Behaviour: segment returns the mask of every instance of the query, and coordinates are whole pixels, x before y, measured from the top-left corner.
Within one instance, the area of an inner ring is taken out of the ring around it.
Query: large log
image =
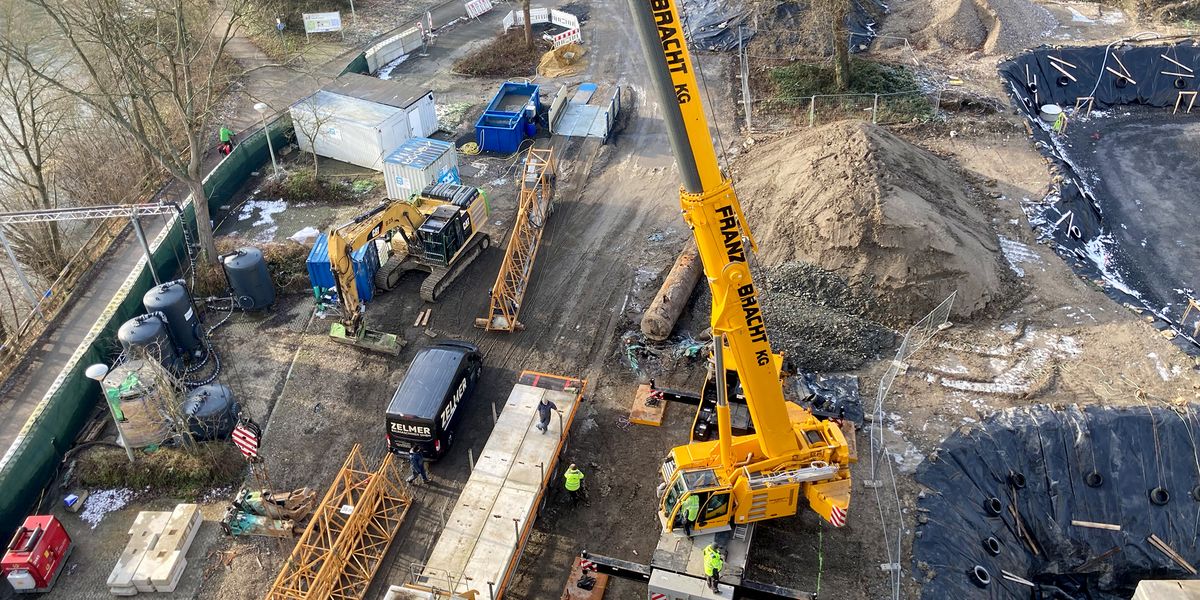
[[[702,272],[702,264],[699,258],[697,249],[694,243],[689,243],[678,257],[649,308],[645,313],[641,322],[641,330],[648,339],[655,341],[663,341],[669,337],[681,312],[686,305]]]

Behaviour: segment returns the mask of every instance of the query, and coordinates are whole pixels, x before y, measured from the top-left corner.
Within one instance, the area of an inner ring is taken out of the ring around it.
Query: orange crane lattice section
[[[356,443],[266,597],[267,600],[359,600],[363,598],[392,540],[411,504],[411,496],[389,452],[375,472],[370,470],[360,448]]]
[[[511,332],[524,327],[517,319],[528,285],[546,221],[551,211],[554,182],[554,164],[553,149],[530,148],[525,158],[516,219],[502,265],[491,293],[488,317],[476,319],[476,326],[491,331],[504,331]]]

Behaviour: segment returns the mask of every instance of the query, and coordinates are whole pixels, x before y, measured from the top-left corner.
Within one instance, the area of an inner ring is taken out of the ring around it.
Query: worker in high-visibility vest
[[[691,536],[691,530],[698,517],[700,505],[698,494],[690,494],[684,501],[681,509],[684,519],[684,531],[686,536]]]
[[[711,590],[715,593],[719,594],[719,577],[724,565],[724,562],[719,549],[714,542],[704,548],[704,569],[708,584]]]
[[[564,486],[570,496],[573,504],[578,502],[581,491],[584,474],[581,470],[577,469],[575,464],[571,463],[564,475]]]

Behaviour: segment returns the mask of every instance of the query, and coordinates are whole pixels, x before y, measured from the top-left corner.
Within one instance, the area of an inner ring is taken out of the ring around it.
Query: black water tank
[[[234,400],[232,392],[226,385],[210,384],[198,387],[189,393],[181,408],[182,414],[186,415],[192,435],[199,440],[210,440],[227,438],[236,424],[240,407]]]
[[[183,279],[152,287],[143,297],[143,303],[148,313],[157,311],[164,314],[172,336],[179,349],[185,353],[191,353],[201,346],[201,326],[189,292]]]
[[[131,357],[141,358],[148,357],[152,358],[157,357],[163,365],[172,368],[177,367],[179,362],[174,343],[171,337],[168,325],[162,313],[155,312],[147,315],[142,315],[126,321],[118,330],[118,338],[126,354]]]
[[[275,303],[275,291],[262,252],[252,246],[237,249],[233,254],[222,256],[222,263],[238,307],[244,310],[261,310],[269,307]]]

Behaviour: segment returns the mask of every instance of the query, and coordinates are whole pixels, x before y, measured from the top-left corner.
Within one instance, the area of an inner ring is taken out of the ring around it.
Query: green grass
[[[130,463],[123,449],[103,446],[88,449],[79,456],[76,473],[80,485],[91,488],[128,488],[136,490],[147,490],[152,494],[189,499],[208,489],[233,484],[241,479],[245,470],[245,459],[230,442],[201,443],[194,454],[175,448],[160,448],[153,452],[135,451],[136,462]]]
[[[912,72],[902,67],[877,63],[851,56],[850,63],[850,81],[847,90],[836,90],[833,65],[818,65],[798,63],[770,69],[769,76],[773,91],[770,104],[783,108],[808,108],[812,96],[844,94],[860,94],[864,96],[841,98],[817,98],[821,122],[827,121],[831,113],[842,118],[870,118],[869,110],[874,106],[874,94],[880,94],[878,122],[906,121],[915,118],[926,119],[932,116],[932,108],[924,94],[920,93],[918,84]]]

